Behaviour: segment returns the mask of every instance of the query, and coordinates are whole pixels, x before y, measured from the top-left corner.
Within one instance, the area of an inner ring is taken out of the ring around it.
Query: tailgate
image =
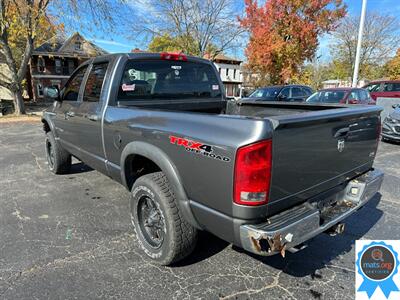
[[[354,106],[354,108],[339,108],[272,118],[274,126],[273,143],[273,162],[269,206],[269,212],[274,213],[299,203],[348,181],[371,168],[376,152],[379,139],[381,107],[374,107]]]

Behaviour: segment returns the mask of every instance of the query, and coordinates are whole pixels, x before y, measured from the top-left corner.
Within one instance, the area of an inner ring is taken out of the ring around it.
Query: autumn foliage
[[[346,7],[341,0],[267,0],[263,6],[259,6],[256,0],[245,0],[246,14],[244,18],[240,19],[240,24],[248,30],[250,34],[250,39],[246,49],[246,54],[248,58],[249,66],[253,71],[268,77],[270,83],[277,84],[286,83],[294,76],[298,74],[299,68],[305,61],[313,58],[316,52],[318,45],[318,36],[323,33],[329,32],[335,28],[338,20],[346,14]]]
[[[37,18],[38,20],[34,27],[30,28],[27,27],[22,20],[21,15],[21,9],[30,9],[25,7],[21,8],[16,6],[14,3],[10,4],[7,8],[6,14],[8,18],[8,45],[11,49],[16,61],[17,67],[19,67],[21,62],[20,61],[25,50],[26,38],[29,33],[28,31],[32,30],[32,37],[34,42],[33,47],[35,48],[51,38],[58,33],[60,34],[64,32],[64,24],[58,24],[56,25],[52,17],[40,12],[37,6],[36,2],[34,2],[35,6],[29,12],[32,18]]]
[[[396,56],[390,60],[386,63],[385,67],[387,74],[391,80],[399,80],[400,78],[400,47],[397,51]]]

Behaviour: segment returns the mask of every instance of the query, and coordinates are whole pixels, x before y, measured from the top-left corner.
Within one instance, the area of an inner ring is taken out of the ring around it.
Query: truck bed
[[[222,107],[220,101],[204,101],[200,104],[192,99],[166,102],[160,107],[160,103],[135,103],[135,107],[147,110],[157,104],[158,115],[161,108],[167,114],[172,113],[177,123],[189,117],[192,122],[201,120],[203,131],[207,132],[203,122],[207,122],[208,127],[220,129],[232,121],[230,139],[234,139],[232,134],[238,137],[240,132],[248,136],[256,130],[254,126],[255,122],[261,122],[269,125],[272,130],[272,135],[263,137],[265,139],[272,138],[273,150],[273,164],[270,195],[268,206],[268,215],[276,213],[316,196],[322,192],[346,183],[357,176],[371,169],[377,146],[377,137],[380,121],[379,115],[381,108],[374,106],[350,105],[268,102],[256,101],[252,102],[230,101],[226,102],[226,108]],[[243,128],[238,127],[238,118],[247,121]],[[224,142],[228,142],[227,135],[222,135]],[[340,143],[344,146],[343,150],[338,149]],[[211,136],[206,134],[204,138],[210,140]]]

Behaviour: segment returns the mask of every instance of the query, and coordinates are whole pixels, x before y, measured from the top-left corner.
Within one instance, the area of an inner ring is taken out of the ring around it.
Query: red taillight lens
[[[162,53],[161,54],[161,59],[167,60],[182,61],[187,61],[187,56],[181,53],[170,53],[164,52]]]
[[[268,197],[270,185],[272,161],[272,141],[268,140],[248,145],[240,148],[239,148],[236,155],[234,177],[234,202],[238,204],[252,206],[266,204],[268,201]]]

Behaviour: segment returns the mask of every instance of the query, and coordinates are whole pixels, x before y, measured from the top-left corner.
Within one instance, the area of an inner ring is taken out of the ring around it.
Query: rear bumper
[[[384,175],[381,171],[375,169],[364,174],[349,182],[345,189],[337,196],[336,205],[318,209],[316,204],[308,202],[272,217],[265,223],[260,224],[240,225],[240,234],[241,246],[248,251],[260,255],[267,256],[272,255],[296,246],[329,229],[346,218],[366,204],[380,189]]]

